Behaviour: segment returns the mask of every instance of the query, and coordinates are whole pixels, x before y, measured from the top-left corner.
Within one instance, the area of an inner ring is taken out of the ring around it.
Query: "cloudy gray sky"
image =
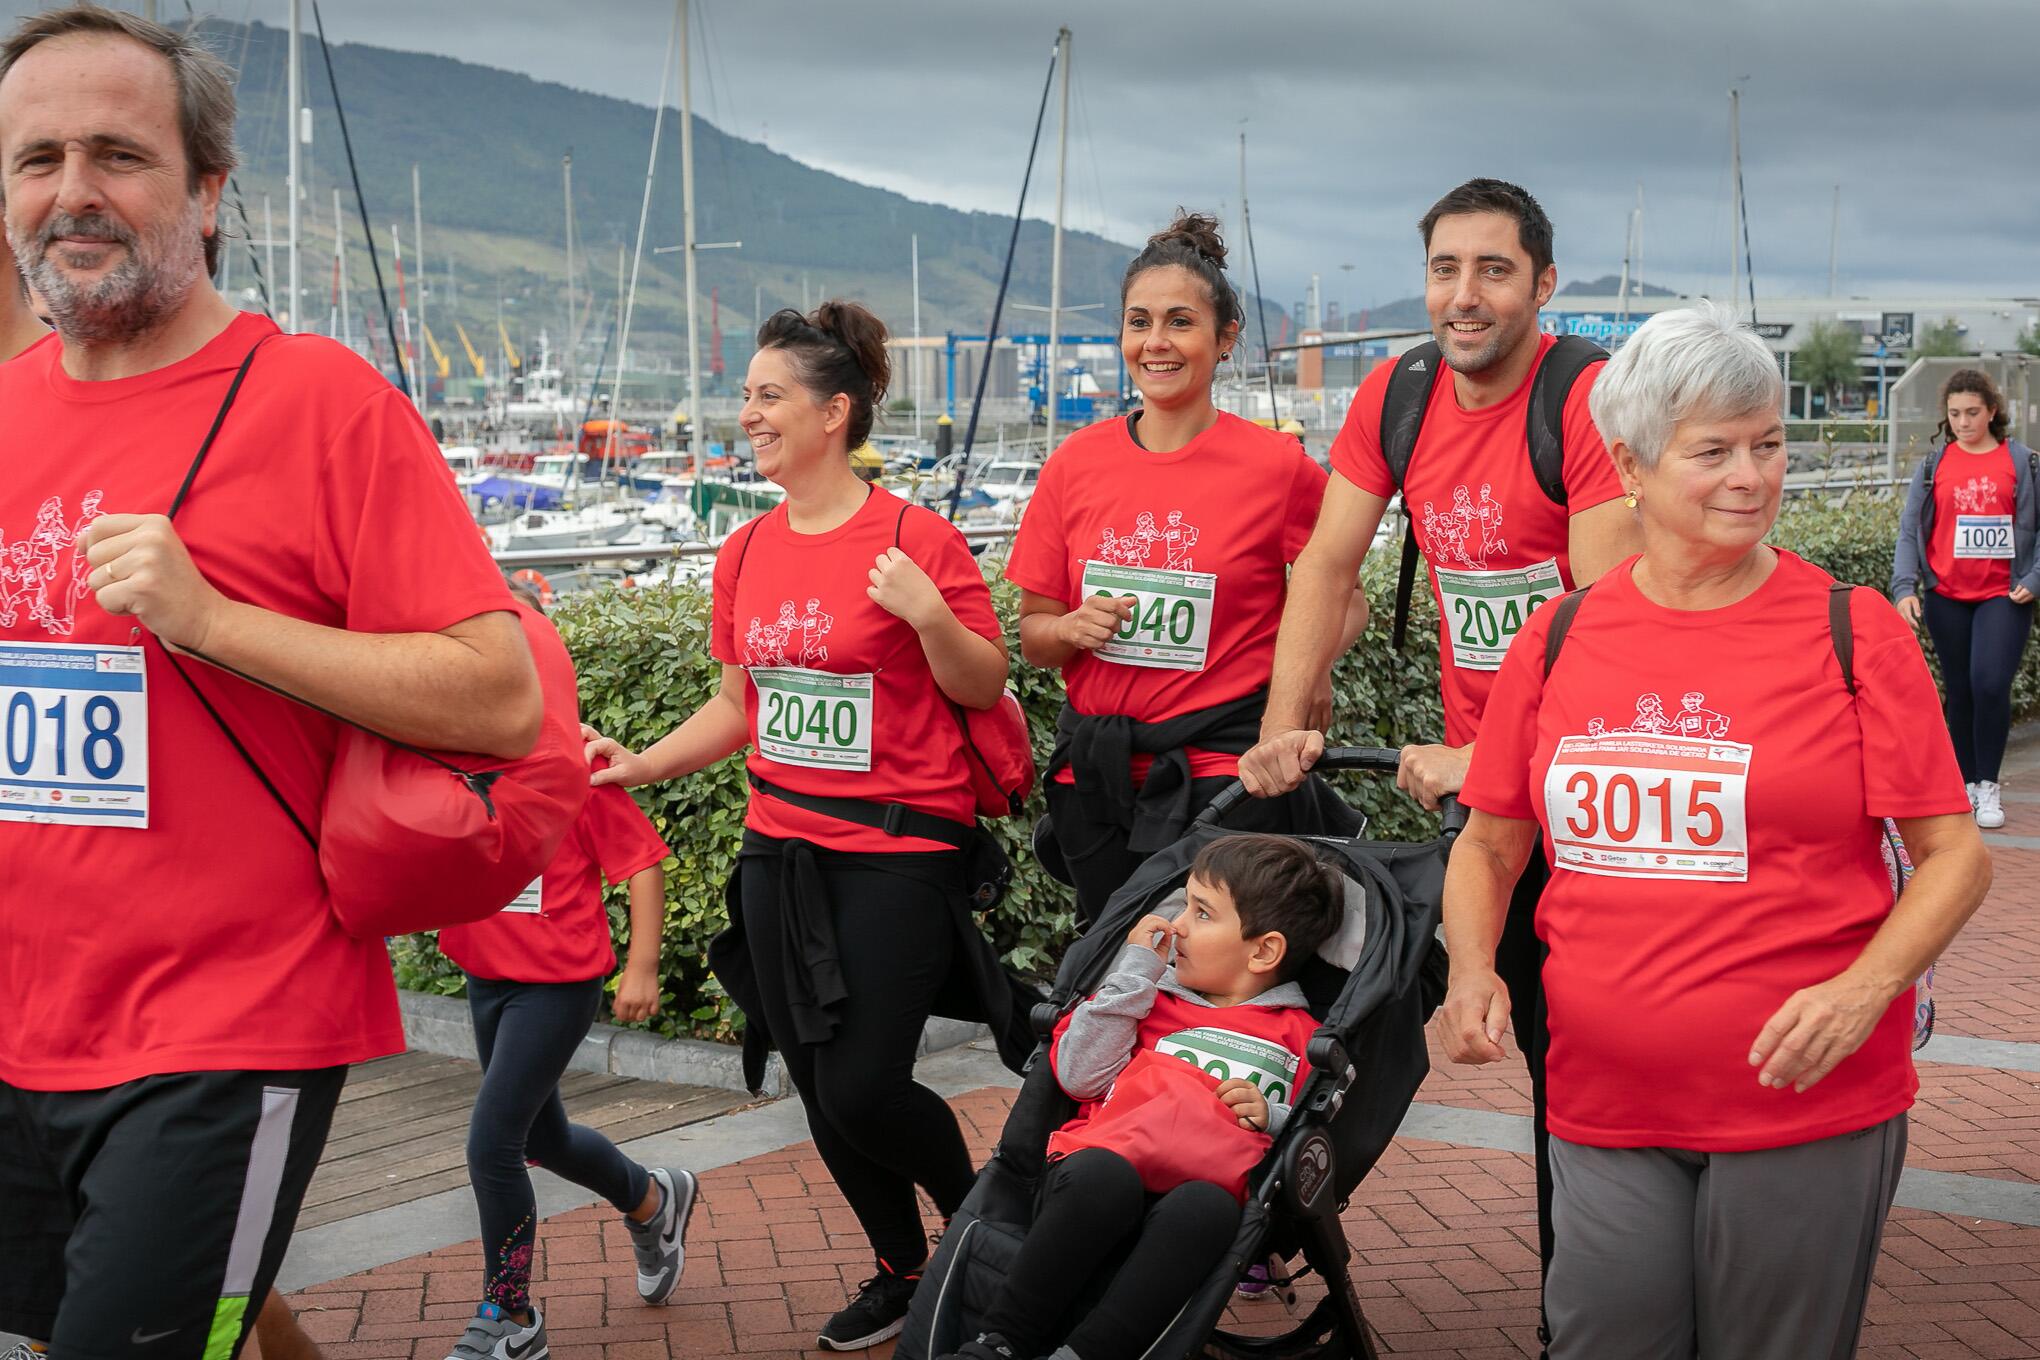
[[[1833,187],[1840,183],[1839,257],[1843,293],[2040,294],[2040,233],[2029,220],[2040,163],[2032,63],[2040,48],[2040,6],[2024,0],[1707,0],[1461,0],[1449,5],[1347,0],[1179,0],[1169,6],[1108,0],[695,0],[696,110],[725,129],[852,178],[962,207],[1010,213],[1057,25],[1075,31],[1068,221],[1130,241],[1163,223],[1176,203],[1237,210],[1237,132],[1248,132],[1250,202],[1266,292],[1290,299],[1318,272],[1327,297],[1354,308],[1412,293],[1421,281],[1413,222],[1440,191],[1475,173],[1515,178],[1539,196],[1556,222],[1561,279],[1616,271],[1637,186],[1644,188],[1644,271],[1654,281],[1693,291],[1725,287],[1729,253],[1727,88],[1742,82],[1744,171],[1759,297],[1826,292]],[[460,57],[651,104],[673,12],[667,0],[326,0],[329,37]],[[198,12],[283,24],[288,0],[193,0]],[[1055,112],[1052,108],[1031,213],[1049,211]],[[0,0],[0,16],[38,9],[36,0]],[[181,16],[185,0],[158,0],[165,17]]]

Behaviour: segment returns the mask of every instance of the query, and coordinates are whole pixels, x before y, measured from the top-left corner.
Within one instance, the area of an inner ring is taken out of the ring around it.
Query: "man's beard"
[[[47,307],[50,321],[65,339],[92,342],[130,341],[150,332],[180,308],[203,275],[202,202],[194,195],[181,215],[139,233],[109,216],[98,214],[76,217],[57,211],[36,232],[19,231],[9,222],[7,237],[25,281]],[[51,255],[64,250],[57,237],[80,236],[118,244],[126,249],[122,260],[94,283],[80,283],[58,265]]]
[[[1472,376],[1485,372],[1506,358],[1520,344],[1528,330],[1535,324],[1534,315],[1521,319],[1513,330],[1506,329],[1491,316],[1484,314],[1470,315],[1451,315],[1433,325],[1433,336],[1447,365],[1457,372]],[[1453,321],[1486,321],[1490,323],[1487,343],[1470,355],[1459,354],[1453,347],[1450,326]]]

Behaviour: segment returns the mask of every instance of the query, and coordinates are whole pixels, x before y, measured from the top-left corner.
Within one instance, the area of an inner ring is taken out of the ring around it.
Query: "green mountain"
[[[469,372],[446,316],[449,307],[496,369],[498,315],[519,347],[534,348],[543,329],[557,351],[567,331],[563,158],[571,151],[580,294],[584,309],[583,372],[594,364],[618,306],[619,249],[634,245],[655,114],[648,107],[447,58],[335,41],[331,59],[392,299],[391,225],[398,226],[413,267],[411,167],[420,168],[430,325],[461,376]],[[982,333],[987,325],[1012,219],[924,203],[812,168],[752,141],[728,135],[696,116],[694,130],[698,241],[741,240],[742,249],[697,252],[704,382],[710,367],[710,290],[718,293],[728,387],[739,381],[759,314],[830,295],[860,299],[901,335],[912,330],[910,237],[919,234],[923,332]],[[237,181],[251,241],[263,240],[266,193],[280,240],[285,220],[287,33],[271,26],[207,22],[208,42],[238,69],[243,167]],[[373,309],[369,264],[318,38],[307,34],[303,62],[314,137],[305,157],[305,324],[323,329],[331,307],[333,188],[341,188],[358,335],[365,295]],[[631,367],[684,371],[685,320],[679,255],[650,253],[681,238],[678,111],[669,109],[663,131],[631,341]],[[1084,233],[1065,232],[1065,299],[1072,304],[1112,300],[1133,247]],[[1045,221],[1023,224],[1002,333],[1043,328],[1042,313],[1012,310],[1011,302],[1047,302],[1051,232]],[[246,286],[261,247],[235,243],[229,283]],[[986,154],[1018,157],[1030,110],[1015,107],[1015,137]],[[1047,206],[1053,167],[1038,160],[1029,205]],[[1096,330],[1099,312],[1071,316],[1065,331]],[[268,281],[279,302],[286,283]]]

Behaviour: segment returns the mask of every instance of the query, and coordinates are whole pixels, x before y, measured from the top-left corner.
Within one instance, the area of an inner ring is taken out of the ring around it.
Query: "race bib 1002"
[[[1297,1056],[1281,1045],[1265,1039],[1215,1027],[1199,1027],[1171,1034],[1155,1044],[1158,1054],[1185,1060],[1218,1080],[1243,1079],[1253,1084],[1270,1104],[1291,1104],[1299,1064]]]
[[[781,763],[821,769],[868,771],[871,767],[873,708],[873,674],[839,674],[800,668],[752,667],[749,672],[758,694],[756,747],[764,756]]]
[[[0,820],[134,828],[147,828],[149,802],[146,661],[141,647],[17,642],[0,642]]]
[[[1549,559],[1521,569],[1479,570],[1434,569],[1450,646],[1452,664],[1462,669],[1491,671],[1499,669],[1511,641],[1537,606],[1565,592],[1556,559]]]
[[[1127,665],[1201,672],[1206,665],[1217,576],[1213,573],[1121,566],[1093,561],[1085,561],[1081,588],[1084,596],[1134,597],[1136,604],[1131,616],[1114,637],[1093,653],[1097,658]]]
[[[1752,746],[1702,738],[1614,733],[1598,736],[1563,737],[1544,778],[1545,807],[1555,867],[1591,874],[1634,878],[1742,882],[1748,878],[1747,783]]]
[[[1993,515],[1957,514],[1953,544],[1953,557],[1957,559],[1980,559],[2011,560],[2014,555],[2014,538],[2011,514]]]

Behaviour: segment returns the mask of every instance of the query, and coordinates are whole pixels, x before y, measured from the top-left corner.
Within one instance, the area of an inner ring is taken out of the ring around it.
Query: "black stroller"
[[[1238,1236],[1209,1278],[1193,1290],[1144,1360],[1183,1360],[1199,1354],[1229,1360],[1340,1360],[1377,1355],[1345,1268],[1350,1254],[1338,1217],[1349,1196],[1386,1149],[1429,1069],[1423,1026],[1444,995],[1445,962],[1437,937],[1446,858],[1462,819],[1450,801],[1441,836],[1425,844],[1301,837],[1346,876],[1348,913],[1365,912],[1365,933],[1349,971],[1314,958],[1300,980],[1321,1023],[1307,1050],[1312,1075],[1298,1094],[1291,1119],[1252,1178]],[[1043,1044],[1037,1047],[997,1148],[927,1265],[895,1354],[902,1360],[930,1360],[969,1340],[1028,1228],[1050,1133],[1077,1112],[1052,1075]],[[1048,1003],[1035,1008],[1035,1027],[1045,1040],[1060,1014],[1099,987],[1132,924],[1182,886],[1200,848],[1225,832],[1223,818],[1249,796],[1237,781],[1204,812],[1180,842],[1154,855],[1113,897],[1091,930],[1069,948]],[[1270,1256],[1297,1257],[1326,1284],[1327,1295],[1298,1325],[1280,1336],[1246,1337],[1214,1330],[1245,1267]],[[1315,770],[1395,772],[1399,753],[1375,748],[1327,749]]]

